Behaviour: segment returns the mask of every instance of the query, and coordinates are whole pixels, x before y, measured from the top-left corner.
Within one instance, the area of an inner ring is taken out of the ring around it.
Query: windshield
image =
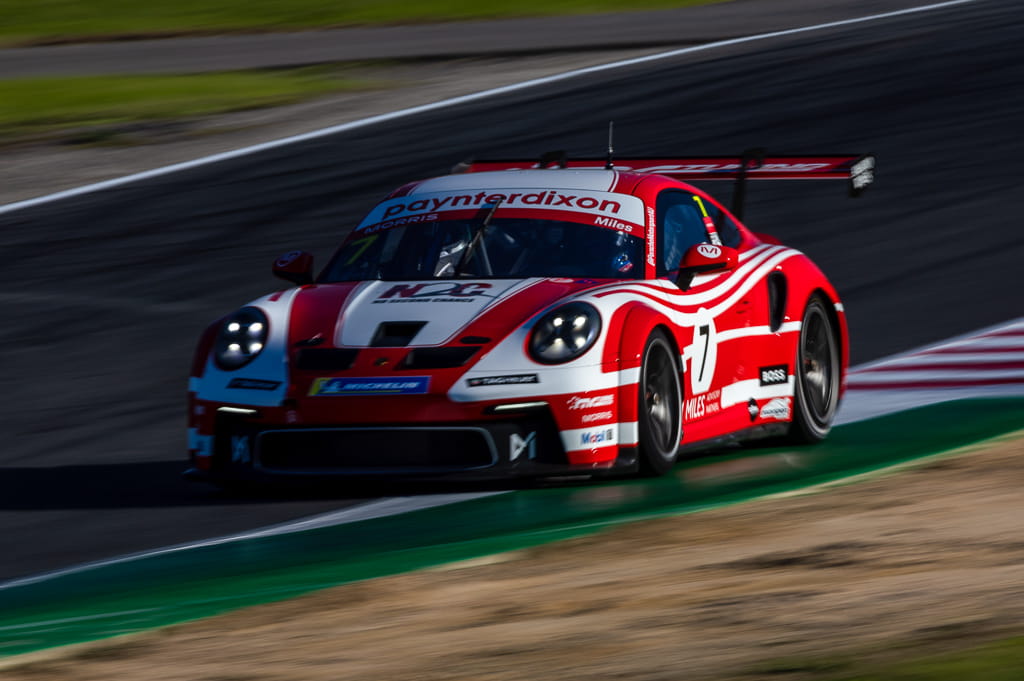
[[[335,256],[320,277],[322,283],[377,279],[392,280],[415,280],[459,277],[489,278],[565,277],[633,279],[643,277],[643,242],[641,238],[608,228],[556,220],[494,217],[487,225],[481,220],[446,220],[409,224],[362,236],[354,235]]]

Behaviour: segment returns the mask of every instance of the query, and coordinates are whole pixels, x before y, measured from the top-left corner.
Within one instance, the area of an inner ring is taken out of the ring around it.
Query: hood
[[[459,337],[476,336],[482,343],[499,340],[534,315],[563,298],[610,282],[606,280],[578,279],[535,279],[521,280],[434,280],[414,282],[379,281],[309,286],[300,291],[293,305],[291,327],[291,345],[319,338],[318,343],[331,344],[337,347],[443,346]]]

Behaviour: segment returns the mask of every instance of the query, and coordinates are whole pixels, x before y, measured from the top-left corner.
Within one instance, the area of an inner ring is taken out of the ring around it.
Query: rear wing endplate
[[[849,154],[799,156],[787,155],[766,155],[762,149],[751,149],[738,156],[681,157],[659,158],[623,158],[612,161],[605,159],[568,159],[564,152],[548,152],[538,160],[484,160],[461,164],[460,171],[471,172],[517,169],[563,168],[572,169],[613,169],[623,171],[660,174],[685,181],[734,180],[736,184],[733,200],[733,212],[742,219],[746,180],[845,180],[851,197],[857,197],[874,182],[875,158],[872,154],[853,155]]]

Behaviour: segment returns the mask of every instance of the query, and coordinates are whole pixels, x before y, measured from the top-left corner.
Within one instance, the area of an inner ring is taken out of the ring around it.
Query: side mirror
[[[738,260],[738,251],[733,248],[705,243],[700,243],[690,247],[684,255],[680,265],[676,283],[682,290],[687,290],[690,286],[694,277],[699,274],[731,271],[736,268]]]
[[[272,269],[274,275],[280,278],[300,286],[313,283],[313,256],[310,252],[296,250],[289,252],[281,256],[274,261]]]

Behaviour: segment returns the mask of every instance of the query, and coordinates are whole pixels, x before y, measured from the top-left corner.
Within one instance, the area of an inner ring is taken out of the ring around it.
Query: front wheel
[[[829,433],[838,405],[840,374],[839,348],[835,329],[826,310],[825,303],[820,297],[814,297],[809,301],[804,313],[798,344],[795,371],[795,404],[793,420],[789,433],[789,439],[794,442],[807,444],[821,441]]]
[[[681,436],[681,388],[675,354],[663,331],[656,331],[648,338],[643,354],[638,387],[639,397],[638,425],[639,431],[639,461],[642,474],[661,475],[669,471],[675,463]]]

